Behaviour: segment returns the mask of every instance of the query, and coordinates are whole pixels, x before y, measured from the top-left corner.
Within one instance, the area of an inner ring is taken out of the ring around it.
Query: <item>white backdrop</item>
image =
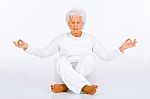
[[[138,42],[137,47],[127,51],[125,56],[122,57],[119,61],[122,59],[125,61],[131,60],[136,62],[139,60],[141,60],[137,62],[145,63],[148,67],[148,61],[150,57],[150,47],[148,43],[149,41],[149,35],[150,31],[148,26],[150,25],[150,0],[125,0],[127,1],[121,0],[60,0],[22,0],[0,0],[0,50],[1,48],[0,57],[1,59],[5,59],[14,58],[26,58],[29,56],[22,55],[21,51],[15,48],[11,41],[21,38],[31,44],[42,48],[48,44],[55,36],[61,33],[68,32],[69,30],[66,24],[65,19],[66,14],[71,8],[75,7],[79,7],[85,10],[87,17],[86,25],[84,29],[85,32],[92,33],[98,37],[105,47],[105,48],[109,50],[114,49],[121,45],[124,40],[129,37],[132,38],[136,38]]]
[[[7,71],[8,73],[12,71],[20,71],[20,69],[36,69],[31,65],[34,64],[39,65],[37,72],[41,69],[40,65],[46,66],[44,68],[48,65],[47,73],[52,67],[49,66],[53,61],[57,56],[57,54],[51,57],[46,59],[42,59],[32,56],[25,54],[21,49],[17,48],[13,45],[13,41],[20,38],[24,40],[30,44],[37,47],[44,48],[56,35],[67,32],[69,31],[68,27],[65,21],[65,15],[70,9],[74,7],[79,7],[86,11],[87,17],[86,24],[84,30],[85,32],[94,34],[108,50],[112,50],[119,47],[125,39],[130,38],[136,38],[138,42],[136,47],[126,51],[125,54],[109,63],[104,62],[98,59],[97,60],[98,69],[99,71],[115,69],[118,70],[118,69],[123,70],[123,69],[132,70],[150,70],[150,48],[149,44],[150,40],[149,38],[150,28],[149,30],[150,22],[150,0],[0,0],[0,72],[4,72]],[[31,68],[24,66],[25,64],[30,65]],[[31,71],[26,71],[29,72],[29,76]]]

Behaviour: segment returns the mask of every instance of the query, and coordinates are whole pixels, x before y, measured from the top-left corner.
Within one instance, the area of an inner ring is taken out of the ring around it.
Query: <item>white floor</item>
[[[50,84],[53,84],[53,68],[50,66],[46,66],[51,64],[47,63],[44,63],[49,60],[47,59],[45,60],[38,59],[31,61],[27,60],[23,61],[18,60],[18,62],[14,62],[13,60],[5,61],[1,62],[0,67],[0,99],[150,99],[150,68],[136,68],[138,69],[132,68],[124,69],[120,69],[114,68],[116,69],[107,69],[99,70],[97,71],[97,75],[98,79],[96,84],[100,85],[99,86],[98,92],[94,95],[93,96],[84,94],[74,94],[70,92],[66,93],[60,93],[56,94],[50,92],[49,87]]]

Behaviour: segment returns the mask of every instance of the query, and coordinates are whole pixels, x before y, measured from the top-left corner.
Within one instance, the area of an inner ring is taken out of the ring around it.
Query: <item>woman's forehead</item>
[[[71,20],[82,20],[82,17],[80,16],[72,16],[68,19]]]

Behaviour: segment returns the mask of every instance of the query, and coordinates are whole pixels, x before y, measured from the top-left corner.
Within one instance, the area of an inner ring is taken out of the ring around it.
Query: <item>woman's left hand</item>
[[[119,47],[121,53],[122,52],[123,53],[125,49],[131,48],[135,46],[136,46],[137,41],[136,40],[135,38],[132,42],[132,40],[128,38],[128,39],[124,41],[121,47]]]

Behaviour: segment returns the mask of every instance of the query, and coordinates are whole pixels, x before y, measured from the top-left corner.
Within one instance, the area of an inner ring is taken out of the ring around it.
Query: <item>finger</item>
[[[127,40],[126,38],[126,42],[130,41],[131,39],[128,38]]]
[[[23,43],[24,41],[21,39],[18,40]]]
[[[14,41],[13,43],[16,44],[14,45],[20,48],[22,47],[19,45],[17,45],[19,44]]]
[[[134,45],[135,46],[137,42],[135,38],[132,43],[132,45]]]
[[[136,45],[137,43],[138,42],[134,42],[133,45]]]
[[[127,41],[131,40],[129,39],[129,38],[125,40]]]
[[[13,43],[16,45],[14,46],[18,46],[18,45],[14,40]]]
[[[131,39],[127,39],[126,42],[127,43],[131,43],[133,41]]]
[[[137,41],[136,41],[132,43],[132,46],[136,46]]]
[[[24,42],[22,40],[18,40],[18,45],[22,45]]]
[[[137,43],[136,39],[134,39],[133,43]]]
[[[132,45],[136,46],[136,43],[138,42],[136,42]]]

